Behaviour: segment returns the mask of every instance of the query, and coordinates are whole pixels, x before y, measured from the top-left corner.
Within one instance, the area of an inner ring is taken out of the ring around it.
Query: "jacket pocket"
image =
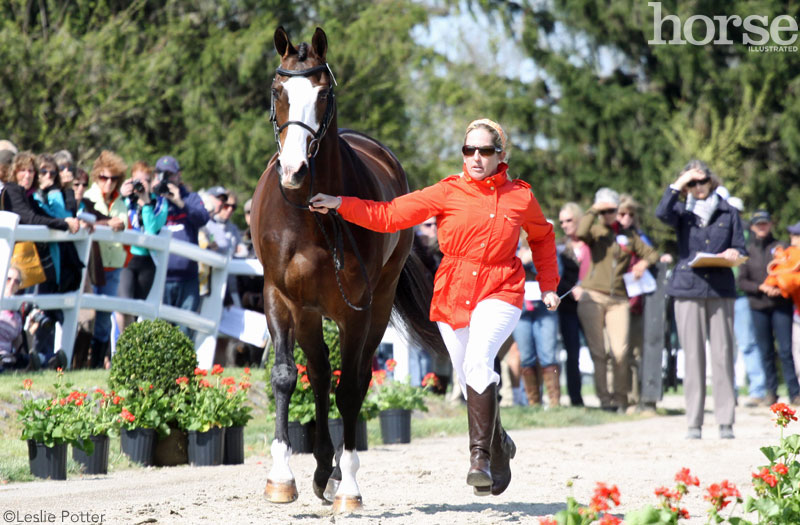
[[[695,275],[691,269],[681,269],[680,266],[674,271],[672,278],[672,287],[681,290],[689,290],[694,287]]]

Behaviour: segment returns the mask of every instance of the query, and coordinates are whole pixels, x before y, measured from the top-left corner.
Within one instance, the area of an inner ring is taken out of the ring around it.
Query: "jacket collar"
[[[507,174],[508,164],[504,162],[500,162],[497,171],[495,174],[480,180],[475,180],[469,176],[465,165],[462,166],[462,176],[465,181],[469,183],[488,187],[490,186],[495,187],[499,187],[506,183],[508,179]]]

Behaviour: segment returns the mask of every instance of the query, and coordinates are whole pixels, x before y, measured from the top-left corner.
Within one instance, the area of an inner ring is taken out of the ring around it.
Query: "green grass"
[[[56,379],[55,371],[5,373],[0,375],[0,483],[27,481],[35,479],[29,473],[27,446],[20,438],[21,426],[16,419],[16,410],[19,406],[19,396],[24,378],[33,379],[33,393],[43,395],[54,391],[52,386]],[[560,407],[552,410],[532,409],[525,407],[502,408],[501,415],[505,429],[510,429],[579,426],[593,425],[637,419],[643,417],[639,415],[622,415],[589,408]],[[429,412],[414,412],[412,422],[412,440],[428,437],[467,434],[466,406],[460,403],[451,404],[441,396],[430,395],[427,401]],[[254,405],[253,418],[245,429],[245,456],[267,456],[274,433],[274,423],[268,411],[262,371],[253,370],[254,385],[250,398]],[[82,370],[66,373],[65,378],[74,388],[88,390],[96,387],[107,388],[109,372],[102,370]],[[109,470],[114,471],[142,468],[128,459],[120,451],[119,439],[112,439],[110,445]],[[382,443],[379,419],[368,421],[368,443],[375,445]],[[78,465],[71,459],[70,451],[68,463],[68,477],[73,478],[79,475]],[[244,370],[230,367],[225,371],[238,377]]]

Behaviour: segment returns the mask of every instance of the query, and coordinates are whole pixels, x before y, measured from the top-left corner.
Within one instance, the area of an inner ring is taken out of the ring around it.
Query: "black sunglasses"
[[[600,213],[605,215],[610,214],[616,214],[618,210],[616,209],[618,208],[613,208],[609,209],[601,210]]]
[[[696,186],[697,185],[708,184],[706,183],[710,182],[710,178],[707,177],[699,180],[693,180],[689,181],[686,185],[688,188],[692,188]]]
[[[47,174],[55,176],[58,172],[54,170],[48,169],[43,169],[39,170],[39,172],[40,175],[45,174]]]
[[[464,145],[462,148],[462,154],[469,157],[473,156],[476,151],[478,151],[482,157],[489,157],[493,155],[502,151],[502,149],[495,146],[477,146]]]
[[[228,208],[232,208],[234,211],[237,207],[237,204],[235,203],[227,203],[223,205],[225,206],[223,207]]]

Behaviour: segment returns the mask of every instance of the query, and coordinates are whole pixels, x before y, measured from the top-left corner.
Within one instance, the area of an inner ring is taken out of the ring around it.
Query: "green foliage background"
[[[569,199],[588,206],[596,189],[605,185],[633,194],[644,206],[644,228],[661,242],[673,236],[652,215],[663,188],[692,156],[706,160],[734,194],[743,198],[749,211],[762,206],[774,212],[781,228],[800,219],[800,96],[800,52],[756,53],[741,44],[741,28],[727,28],[734,45],[648,45],[653,36],[653,8],[638,0],[584,0],[544,2],[533,0],[445,0],[427,2],[404,0],[220,0],[216,1],[0,0],[0,135],[31,151],[71,150],[87,168],[102,148],[117,150],[130,162],[171,153],[181,161],[185,178],[195,189],[222,182],[246,200],[275,149],[269,115],[269,87],[277,61],[271,41],[276,26],[286,27],[295,43],[309,40],[315,26],[324,27],[330,43],[329,59],[338,80],[338,125],[369,133],[388,145],[403,163],[415,188],[459,170],[458,148],[466,122],[487,115],[504,124],[512,141],[512,172],[529,181],[550,218]],[[800,4],[784,0],[663,0],[663,14],[718,16],[798,16]],[[437,17],[469,13],[499,21],[499,30],[485,30],[445,44],[454,54],[423,46],[413,35]],[[518,57],[504,56],[500,45],[510,43],[537,66],[535,80],[522,82],[516,73]],[[469,54],[470,40],[486,40],[490,55]]]

